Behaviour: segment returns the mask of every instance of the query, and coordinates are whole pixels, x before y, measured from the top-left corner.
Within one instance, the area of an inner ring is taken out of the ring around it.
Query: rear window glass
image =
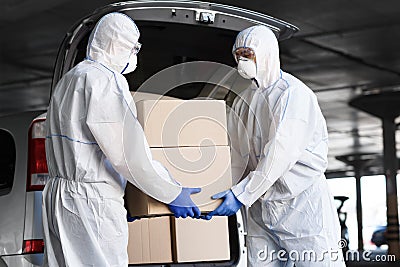
[[[0,153],[0,196],[8,194],[11,191],[13,183],[15,170],[16,154],[16,149],[14,139],[10,133],[0,128],[0,148],[1,146]]]

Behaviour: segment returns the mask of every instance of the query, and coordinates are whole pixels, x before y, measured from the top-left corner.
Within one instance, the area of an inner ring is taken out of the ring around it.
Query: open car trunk
[[[238,32],[248,27],[256,25],[265,25],[272,29],[279,40],[289,39],[298,29],[294,26],[285,22],[263,14],[239,8],[217,4],[193,1],[137,1],[113,4],[97,10],[92,14],[76,24],[66,36],[59,50],[52,82],[52,91],[60,78],[75,65],[84,59],[86,55],[86,46],[91,31],[98,20],[104,15],[111,12],[122,12],[131,17],[137,24],[141,34],[139,41],[143,45],[138,56],[138,68],[133,73],[126,75],[131,91],[141,91],[167,95],[184,99],[191,99],[197,97],[209,97],[223,99],[227,96],[228,91],[218,92],[206,84],[217,80],[219,86],[230,90],[234,87],[241,91],[246,88],[246,81],[229,68],[235,67],[235,63],[232,53],[232,47]],[[157,84],[152,79],[151,87],[142,87],[143,83],[148,82],[150,78],[161,71],[180,64],[189,62],[213,62],[218,64],[205,65],[200,64],[185,66],[168,72],[169,76],[158,76]],[[165,77],[171,80],[171,72],[175,79],[172,88],[154,88],[155,84],[165,86]],[[216,77],[210,77],[210,74],[222,69],[224,74]]]
[[[52,90],[60,78],[70,69],[85,58],[88,38],[96,22],[104,15],[111,12],[122,12],[131,17],[136,23],[141,33],[139,41],[143,45],[138,56],[138,66],[136,72],[126,75],[131,91],[137,91],[165,95],[183,99],[191,99],[201,97],[220,99],[225,99],[229,104],[240,90],[244,90],[248,85],[248,81],[241,79],[234,69],[235,63],[232,53],[232,47],[238,32],[248,27],[259,24],[265,25],[271,28],[280,40],[290,38],[298,29],[287,23],[259,13],[232,7],[216,4],[187,1],[137,1],[111,5],[98,10],[75,25],[66,36],[60,48],[56,63],[52,85]],[[236,266],[244,252],[240,239],[239,229],[243,230],[243,225],[238,226],[237,216],[230,216],[229,223],[230,260],[218,262],[181,263],[165,264],[171,266]],[[233,94],[229,93],[233,87],[237,88]],[[157,264],[148,266],[161,266]]]

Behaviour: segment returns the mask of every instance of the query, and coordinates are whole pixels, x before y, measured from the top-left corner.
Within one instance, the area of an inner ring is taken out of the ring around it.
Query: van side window
[[[11,191],[13,184],[15,170],[16,154],[16,148],[14,139],[10,133],[0,128],[0,188],[0,196],[8,194]]]

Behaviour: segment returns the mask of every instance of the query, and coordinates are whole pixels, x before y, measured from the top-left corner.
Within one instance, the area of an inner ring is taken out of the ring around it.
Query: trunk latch
[[[196,21],[201,22],[199,23],[209,24],[213,24],[215,19],[215,13],[207,10],[196,10]]]

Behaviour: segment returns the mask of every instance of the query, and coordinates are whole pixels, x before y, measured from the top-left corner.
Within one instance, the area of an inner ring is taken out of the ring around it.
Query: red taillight
[[[44,251],[44,240],[36,239],[32,240],[24,240],[23,243],[23,252],[24,254],[35,253],[43,253]]]
[[[27,191],[36,191],[43,190],[46,183],[49,177],[46,159],[45,148],[45,141],[46,137],[45,132],[45,119],[38,119],[33,122],[29,130],[28,149],[28,168],[27,187]]]

